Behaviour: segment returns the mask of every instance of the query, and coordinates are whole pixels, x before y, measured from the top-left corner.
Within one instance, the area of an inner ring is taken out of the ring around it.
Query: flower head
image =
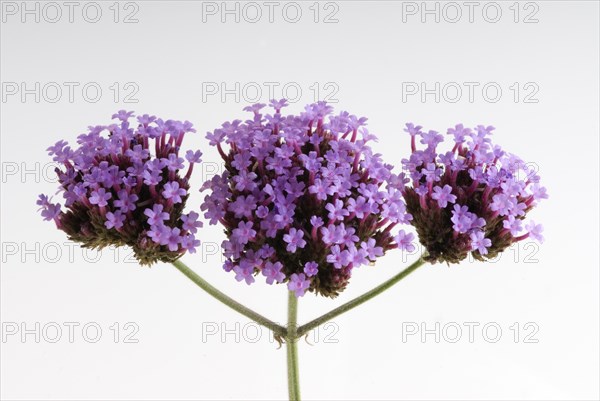
[[[405,180],[392,173],[392,167],[384,163],[380,155],[374,153],[366,143],[376,138],[364,128],[366,120],[344,112],[332,117],[332,108],[324,102],[308,105],[300,115],[282,115],[281,110],[288,105],[285,100],[271,101],[272,114],[262,114],[264,105],[260,104],[244,108],[254,116],[245,122],[238,120],[226,123],[206,136],[224,158],[225,171],[204,184],[203,190],[209,190],[201,207],[212,224],[222,224],[229,239],[224,243],[225,269],[236,273],[238,280],[246,279],[238,273],[251,274],[262,272],[268,283],[285,282],[299,297],[307,291],[330,297],[336,296],[348,285],[353,269],[372,262],[387,251],[397,247],[392,230],[396,225],[408,223],[412,219],[400,194]]]
[[[62,211],[59,204],[52,204],[46,195],[41,195],[38,202],[45,220],[54,220],[58,228],[66,232],[70,239],[82,243],[84,247],[100,248],[111,245],[130,245],[141,264],[151,264],[157,261],[172,261],[178,258],[187,250],[194,251],[200,242],[193,237],[201,223],[197,221],[198,213],[183,214],[189,186],[188,181],[194,163],[199,163],[201,152],[188,151],[186,155],[189,166],[185,175],[180,174],[184,166],[184,159],[178,156],[185,132],[194,132],[191,123],[170,120],[164,121],[153,116],[144,115],[137,118],[138,128],[129,128],[134,113],[122,110],[112,116],[120,122],[111,125],[90,127],[88,132],[79,136],[77,141],[79,146],[72,150],[65,141],[60,141],[48,149],[50,156],[64,166],[56,169],[66,210]]]
[[[541,226],[531,222],[526,227],[527,233],[521,234],[523,220],[539,200],[547,198],[546,189],[539,185],[539,178],[533,169],[515,155],[505,152],[489,139],[494,127],[481,125],[471,130],[460,123],[446,132],[453,137],[454,144],[451,150],[438,153],[436,149],[442,140],[434,130],[426,134],[413,129],[408,131],[413,145],[415,136],[420,135],[427,148],[419,151],[414,145],[410,158],[401,161],[413,184],[404,188],[403,193],[407,206],[407,211],[413,215],[412,223],[416,228],[420,241],[428,251],[425,258],[431,262],[457,263],[467,257],[470,251],[476,259],[493,258],[513,243],[528,237],[542,241]],[[403,248],[403,235],[398,235],[396,242]]]

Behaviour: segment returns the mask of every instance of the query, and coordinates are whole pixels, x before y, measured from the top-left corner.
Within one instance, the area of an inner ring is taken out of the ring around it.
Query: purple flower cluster
[[[40,195],[38,202],[45,220],[54,220],[58,228],[66,232],[71,240],[80,242],[87,247],[100,248],[110,245],[128,245],[132,247],[137,258],[143,264],[151,264],[157,261],[174,261],[186,251],[194,252],[200,241],[194,236],[201,225],[198,213],[183,214],[189,188],[188,182],[195,163],[200,163],[201,151],[187,151],[184,158],[180,156],[180,149],[185,133],[196,131],[188,121],[163,120],[149,115],[137,116],[137,128],[132,128],[129,121],[134,113],[122,110],[111,117],[120,121],[109,125],[89,127],[89,131],[79,136],[77,142],[79,146],[74,150],[63,140],[47,149],[53,160],[63,165],[63,169],[56,168],[66,211],[62,212],[60,204],[53,204],[46,195]],[[187,160],[188,165],[185,175],[181,174]]]
[[[275,111],[271,114],[260,114],[264,104],[257,104],[244,108],[254,114],[248,121],[234,120],[206,135],[212,145],[216,147],[225,162],[225,171],[204,184],[202,190],[210,190],[201,207],[211,224],[222,223],[229,238],[222,244],[226,258],[224,269],[235,273],[235,279],[251,284],[260,273],[269,284],[287,282],[287,287],[301,297],[307,291],[333,297],[346,287],[353,269],[373,262],[386,251],[396,247],[411,248],[411,235],[401,231],[395,239],[391,232],[399,223],[409,223],[412,217],[407,211],[402,195],[405,178],[392,173],[392,166],[384,164],[379,154],[373,153],[367,142],[377,139],[364,127],[367,118],[359,118],[346,112],[331,117],[332,108],[323,102],[308,105],[300,115],[283,115],[280,110],[287,105],[285,100],[271,101],[270,105]],[[229,151],[222,149],[226,143]]]
[[[412,154],[410,158],[402,160],[403,167],[409,174],[413,186],[406,186],[403,191],[408,211],[414,217],[411,222],[416,228],[420,241],[428,251],[427,259],[432,262],[458,263],[471,252],[476,259],[492,258],[516,241],[530,237],[542,241],[542,226],[532,221],[522,226],[526,215],[541,199],[547,198],[546,189],[539,184],[540,179],[535,170],[518,157],[503,150],[497,145],[493,145],[490,138],[494,127],[480,125],[473,129],[466,128],[460,124],[448,130],[454,141],[452,149],[446,152],[438,151],[438,146],[445,138],[435,131],[423,132],[422,127],[407,123],[406,131],[411,137]],[[422,150],[417,150],[416,138],[426,147]]]

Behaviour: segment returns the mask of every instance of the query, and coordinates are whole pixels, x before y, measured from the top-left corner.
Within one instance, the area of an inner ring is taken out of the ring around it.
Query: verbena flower
[[[443,136],[434,131],[422,132],[420,127],[408,124],[405,130],[410,134],[412,153],[410,158],[402,160],[403,167],[408,173],[413,186],[406,186],[403,191],[408,211],[413,217],[412,223],[416,228],[420,241],[428,252],[426,259],[431,262],[457,263],[467,257],[470,252],[477,260],[492,259],[513,243],[529,237],[542,241],[542,226],[531,221],[523,227],[524,216],[542,199],[547,198],[546,189],[539,184],[540,178],[533,167],[529,166],[520,158],[504,151],[498,146],[492,144],[490,137],[494,128],[479,125],[474,129],[465,128],[462,124],[448,130],[448,134],[453,136],[454,144],[451,150],[444,152],[438,150],[438,146],[443,140]],[[421,137],[420,143],[426,146],[423,150],[417,150],[416,137]]]
[[[151,264],[159,260],[167,262],[176,260],[186,251],[194,252],[200,243],[194,235],[202,224],[197,213],[183,214],[189,188],[188,181],[192,173],[194,163],[200,162],[201,152],[188,151],[185,156],[188,166],[180,155],[180,149],[185,133],[196,131],[188,121],[163,120],[149,115],[137,116],[136,129],[129,126],[133,113],[122,110],[112,116],[120,122],[105,126],[89,127],[89,131],[79,136],[77,142],[79,146],[73,150],[64,140],[47,149],[53,160],[63,165],[57,172],[66,210],[62,212],[60,204],[54,203],[45,195],[40,195],[37,204],[41,207],[43,219],[51,220],[73,240],[81,243],[84,247],[101,248],[110,245],[118,246],[127,245],[131,247],[141,264]]]
[[[332,108],[324,102],[308,105],[300,115],[281,115],[281,108],[287,105],[285,100],[270,102],[275,111],[271,114],[260,114],[264,104],[257,104],[244,109],[253,113],[253,117],[245,122],[234,120],[207,134],[207,138],[218,150],[225,162],[225,171],[204,184],[203,190],[210,190],[201,207],[212,224],[223,224],[228,238],[223,244],[226,260],[224,269],[235,273],[235,279],[251,284],[260,272],[269,284],[287,282],[288,288],[300,296],[309,291],[333,298],[346,287],[354,268],[373,262],[387,251],[397,247],[392,230],[396,225],[412,220],[401,194],[405,180],[392,172],[392,166],[384,163],[379,154],[374,154],[367,143],[375,139],[364,127],[367,118],[359,118],[346,112],[331,117]],[[402,232],[403,247],[411,247],[410,239]]]

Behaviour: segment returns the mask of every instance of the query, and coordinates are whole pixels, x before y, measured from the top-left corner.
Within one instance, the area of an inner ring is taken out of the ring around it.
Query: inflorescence
[[[490,138],[494,127],[480,125],[473,129],[466,128],[461,124],[448,130],[448,134],[453,136],[455,146],[448,152],[437,151],[438,145],[445,139],[436,131],[423,132],[420,125],[407,124],[406,132],[410,135],[412,152],[410,158],[402,160],[403,168],[409,173],[412,186],[405,186],[404,193],[408,211],[413,217],[411,223],[415,226],[420,241],[427,251],[426,260],[433,262],[457,263],[466,258],[470,251],[477,260],[491,259],[515,242],[529,237],[543,242],[542,226],[531,221],[526,224],[523,233],[523,221],[527,213],[542,199],[547,198],[546,189],[539,184],[540,179],[534,167],[528,165],[520,158],[504,151],[497,145],[493,145]],[[425,150],[417,150],[416,137],[425,146]]]
[[[283,115],[280,110],[287,105],[285,100],[273,101],[269,105],[275,109],[273,114],[260,114],[264,104],[256,104],[243,109],[253,113],[253,118],[244,122],[238,120],[224,123],[220,128],[206,134],[212,146],[216,146],[225,163],[225,171],[204,184],[203,190],[210,190],[201,207],[210,223],[223,225],[228,238],[223,244],[226,271],[233,271],[237,280],[251,284],[260,273],[269,284],[287,282],[287,287],[300,297],[307,291],[334,298],[346,287],[354,268],[373,262],[387,251],[394,248],[413,249],[412,235],[402,231],[394,237],[391,230],[397,225],[411,220],[402,196],[404,176],[392,174],[392,166],[384,163],[379,155],[372,152],[367,142],[377,139],[364,127],[367,118],[359,118],[346,112],[331,117],[332,108],[324,102],[308,105],[300,115]],[[228,152],[222,147],[228,145]]]
[[[415,250],[413,233],[391,231],[399,224],[413,224],[426,251],[422,257],[429,262],[458,263],[470,254],[478,260],[492,259],[515,242],[530,238],[543,241],[542,226],[531,221],[524,225],[525,217],[540,200],[548,197],[535,168],[491,142],[493,127],[480,125],[471,130],[460,124],[447,131],[455,139],[451,151],[437,151],[444,137],[435,131],[424,132],[420,126],[406,124],[411,140],[411,157],[402,160],[404,172],[397,174],[367,144],[377,139],[365,128],[366,120],[344,112],[334,116],[332,107],[323,102],[307,105],[301,114],[284,116],[280,110],[288,105],[285,99],[271,101],[272,114],[261,113],[266,104],[256,104],[243,109],[253,113],[252,119],[227,122],[206,136],[224,160],[226,170],[203,184],[201,191],[209,191],[200,207],[211,224],[222,224],[227,238],[221,245],[226,259],[223,268],[234,273],[237,280],[250,284],[261,274],[268,284],[283,283],[300,298],[308,291],[333,298],[346,288],[354,268],[371,263],[394,247],[410,252]],[[191,123],[161,119],[148,115],[138,116],[136,129],[129,127],[133,112],[120,111],[112,116],[120,122],[91,128],[78,137],[76,150],[61,140],[47,150],[62,167],[56,169],[66,211],[44,194],[37,201],[45,220],[53,220],[58,228],[85,247],[130,246],[140,263],[149,265],[157,261],[173,262],[188,250],[192,254],[200,243],[195,235],[202,224],[196,211],[183,214],[194,164],[200,162],[201,152],[189,150],[180,158],[180,149],[185,133],[195,132]],[[417,137],[425,149],[417,150]]]
[[[164,121],[154,116],[145,115],[137,117],[137,128],[131,128],[129,121],[133,113],[122,110],[111,117],[121,121],[114,125],[89,127],[88,132],[78,137],[79,148],[73,149],[63,140],[47,149],[54,161],[63,165],[63,169],[56,168],[66,211],[62,211],[60,204],[54,203],[45,195],[40,195],[37,203],[41,208],[44,219],[54,221],[59,229],[67,233],[70,239],[81,243],[84,247],[101,248],[111,245],[118,246],[129,245],[141,264],[151,264],[159,260],[167,262],[174,261],[187,251],[193,253],[200,242],[194,235],[201,226],[198,213],[183,214],[189,188],[188,182],[195,163],[200,163],[201,151],[187,151],[184,158],[180,157],[180,149],[185,133],[195,132],[191,123],[171,120]],[[187,159],[188,165],[185,175],[179,174],[184,170]]]

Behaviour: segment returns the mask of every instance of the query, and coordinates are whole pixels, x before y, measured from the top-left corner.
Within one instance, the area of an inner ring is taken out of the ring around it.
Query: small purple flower
[[[166,245],[168,242],[171,233],[171,229],[167,226],[166,226],[161,223],[156,225],[152,226],[150,230],[147,234],[154,242],[160,245]]]
[[[275,282],[280,283],[285,280],[285,274],[281,271],[283,267],[282,263],[278,262],[273,263],[268,260],[262,270],[262,274],[266,277],[266,281],[268,284],[272,284]]]
[[[454,136],[454,140],[457,144],[461,144],[465,141],[465,137],[470,135],[471,133],[471,129],[467,128],[464,127],[463,124],[458,124],[453,128],[449,128],[447,132],[449,135],[453,135]]]
[[[313,261],[312,261],[305,263],[303,272],[305,273],[307,277],[312,277],[318,274],[318,264]]]
[[[340,269],[345,266],[347,265],[346,261],[342,253],[342,251],[339,245],[333,245],[330,249],[330,253],[327,257],[327,262],[332,264],[336,269]]]
[[[269,106],[270,106],[276,110],[278,112],[283,108],[287,106],[288,106],[287,99],[281,99],[279,100],[271,99]]]
[[[340,232],[336,226],[335,225],[331,225],[326,227],[321,227],[320,231],[321,233],[323,243],[327,245],[333,244],[337,243],[342,240],[342,237],[340,236]]]
[[[244,152],[234,155],[234,159],[231,164],[234,167],[239,171],[243,171],[247,169],[250,165],[251,161],[251,156],[250,152]]]
[[[482,228],[485,224],[485,220],[479,218],[474,214],[469,211],[467,206],[462,206],[455,203],[452,213],[451,221],[453,224],[453,228],[456,232],[461,233],[467,233],[473,228]]]
[[[298,247],[303,249],[307,242],[303,239],[304,234],[302,230],[298,230],[295,228],[290,228],[287,235],[286,233],[283,237],[283,240],[288,244],[286,248],[288,252],[295,253]]]
[[[162,177],[160,171],[150,170],[145,170],[142,175],[145,184],[149,186],[153,186],[158,185],[161,181]]]
[[[354,247],[356,246],[352,246],[348,248],[349,256],[351,260],[349,261],[351,262],[353,267],[360,267],[358,266],[369,264],[370,262],[367,258],[367,252],[365,249],[359,248]]]
[[[168,158],[163,158],[162,160],[165,166],[166,167],[171,171],[176,171],[184,168],[184,159],[179,157],[178,158],[176,154],[173,153],[169,154]]]
[[[135,145],[132,149],[128,149],[125,153],[126,155],[130,157],[132,161],[137,162],[141,162],[149,157],[150,153],[148,149],[144,149],[141,145]]]
[[[73,156],[71,149],[66,141],[60,140],[53,146],[47,148],[48,154],[53,157],[53,161],[66,164]]]
[[[441,169],[437,167],[438,166],[434,163],[428,163],[425,168],[421,171],[422,173],[426,178],[427,182],[435,182],[440,180],[441,174]]]
[[[338,227],[338,235],[342,240],[342,244],[347,247],[352,247],[359,241],[359,237],[355,234],[356,230],[352,227],[346,228],[342,222]]]
[[[422,197],[428,195],[429,192],[427,187],[425,185],[421,185],[415,189],[415,191],[418,195]]]
[[[311,216],[310,221],[311,226],[317,229],[322,226],[323,226],[324,223],[322,218],[317,216]]]
[[[315,195],[319,200],[326,200],[328,196],[327,190],[328,188],[325,184],[321,179],[317,178],[314,183],[314,184],[309,187],[309,191],[310,193]]]
[[[262,205],[257,208],[255,213],[258,218],[262,219],[266,218],[269,213],[269,211],[268,207]]]
[[[361,219],[365,217],[366,215],[370,214],[372,210],[371,206],[364,196],[359,196],[356,200],[352,198],[348,200],[348,206],[347,208],[349,212],[354,213],[357,217]]]
[[[531,221],[526,225],[526,229],[528,232],[528,236],[536,240],[541,243],[545,240],[542,234],[543,230],[543,226],[541,224],[537,224],[533,221]]]
[[[237,228],[234,229],[232,233],[232,238],[241,244],[245,244],[255,238],[256,232],[253,228],[253,222],[246,222],[240,221]]]
[[[435,148],[439,143],[443,141],[443,136],[437,132],[435,131],[431,131],[431,129],[428,133],[424,133],[420,136],[422,136],[421,143],[426,145],[430,148]]]
[[[243,111],[248,111],[250,112],[257,113],[263,108],[267,105],[266,104],[260,103],[255,103],[257,104],[252,104],[254,105],[244,107]]]
[[[122,212],[134,211],[137,208],[135,203],[138,199],[138,196],[134,194],[130,194],[127,190],[120,190],[118,193],[118,199],[113,202],[114,206],[120,208]]]
[[[127,121],[130,117],[134,115],[134,112],[132,111],[120,110],[118,112],[112,115],[112,119],[118,119],[122,121]]]
[[[195,152],[191,150],[188,150],[186,153],[185,157],[188,162],[191,163],[199,163],[201,160],[202,152],[199,151],[201,150],[196,150]]]
[[[189,214],[181,216],[181,220],[183,223],[182,228],[194,234],[198,231],[198,228],[201,228],[203,225],[201,221],[198,221],[199,215],[199,214],[193,211],[189,213]]]
[[[326,210],[329,211],[328,218],[333,221],[338,220],[343,221],[345,216],[349,216],[349,211],[344,208],[344,203],[339,199],[332,203],[328,203],[325,207]]]
[[[504,191],[502,192],[510,197],[516,197],[520,195],[523,190],[524,185],[521,182],[510,179],[502,183],[501,183],[500,187]]]
[[[174,203],[180,203],[183,201],[181,197],[187,195],[187,191],[179,186],[179,183],[175,181],[176,182],[169,182],[164,185],[164,189],[162,193],[165,199],[169,199]]]
[[[40,206],[41,214],[45,221],[53,220],[58,221],[58,217],[59,217],[61,213],[61,209],[60,204],[56,203],[57,204],[52,204],[46,195],[41,194],[36,202],[36,204]]]
[[[294,273],[290,277],[288,284],[288,290],[294,291],[296,297],[302,297],[310,286],[310,280],[305,277],[304,273],[297,273],[299,274]]]
[[[498,193],[493,196],[493,200],[490,206],[490,210],[498,212],[499,215],[504,216],[509,215],[513,204],[511,198],[506,194],[502,193]]]
[[[109,192],[105,192],[107,191],[103,188],[99,188],[99,189],[92,191],[91,195],[89,199],[90,203],[93,204],[97,205],[100,207],[104,207],[108,205],[108,201],[112,196],[113,195]],[[119,206],[116,203],[115,201],[115,206]]]
[[[438,186],[434,187],[432,195],[431,194],[432,199],[437,200],[439,208],[444,208],[450,203],[454,203],[458,197],[452,194],[452,187],[448,185],[444,185],[443,189]]]
[[[257,207],[255,198],[251,195],[247,196],[240,196],[233,202],[229,204],[229,211],[234,213],[236,218],[244,217],[248,218],[252,216],[252,211]]]
[[[247,172],[246,170],[242,170],[240,173],[233,178],[236,184],[235,189],[239,191],[250,191],[254,190],[257,186],[255,182],[257,175],[253,172]]]
[[[414,235],[411,233],[406,233],[404,230],[400,230],[400,231],[395,238],[396,244],[397,244],[399,249],[409,252],[414,252],[415,248],[414,243],[413,245]]]
[[[227,272],[231,272],[234,269],[235,265],[232,260],[228,259],[224,262],[223,266],[223,270]]]
[[[148,224],[152,226],[159,224],[162,224],[163,221],[169,219],[169,214],[163,211],[164,208],[162,204],[154,204],[152,209],[148,208],[144,210],[144,215],[146,215],[148,219],[147,220]]]
[[[180,235],[181,231],[179,228],[175,227],[175,228],[170,229],[168,235],[165,240],[161,243],[161,245],[165,245],[167,246],[169,250],[173,252],[178,250],[180,242],[181,242],[182,238]]]
[[[488,253],[488,249],[492,244],[490,239],[485,237],[484,232],[480,230],[476,230],[470,234],[471,242],[471,250],[477,250],[480,254],[485,255]]]
[[[534,184],[532,187],[531,192],[532,190],[532,195],[535,200],[548,199],[546,188],[541,186],[538,184]]]
[[[275,249],[269,245],[268,244],[264,244],[259,250],[257,254],[260,258],[264,259],[268,259],[274,256],[275,253]]]
[[[513,216],[508,216],[506,220],[503,220],[503,227],[508,230],[509,230],[510,234],[515,237],[519,235],[519,234],[522,229],[522,220],[518,219],[517,219]]]
[[[192,254],[196,252],[196,248],[201,244],[200,240],[197,240],[193,234],[188,234],[181,238],[181,248],[188,251],[188,252]]]
[[[411,123],[407,123],[406,126],[407,128],[404,129],[404,133],[405,132],[409,133],[411,137],[416,137],[414,136],[419,135],[422,133],[419,131],[423,128],[420,126],[413,126],[415,125]]]
[[[107,229],[116,228],[114,229],[119,229],[123,227],[126,216],[119,211],[115,211],[114,213],[110,212],[106,213],[106,219],[105,225]]]
[[[383,248],[379,246],[376,245],[376,241],[371,238],[366,241],[367,242],[362,242],[360,246],[366,251],[368,258],[372,261],[376,260],[377,257],[382,256],[383,256]]]
[[[145,126],[149,126],[148,125],[156,120],[156,116],[151,116],[147,114],[143,114],[145,115],[139,116],[137,117],[137,121],[141,124]]]
[[[253,274],[254,267],[251,265],[239,266],[241,265],[237,265],[233,267],[233,271],[235,272],[235,279],[238,281],[245,281],[247,285],[248,285],[252,284],[255,280]]]
[[[304,167],[310,172],[316,173],[321,167],[323,158],[317,156],[317,152],[313,151],[311,151],[307,156],[303,154],[300,157],[304,164]]]

